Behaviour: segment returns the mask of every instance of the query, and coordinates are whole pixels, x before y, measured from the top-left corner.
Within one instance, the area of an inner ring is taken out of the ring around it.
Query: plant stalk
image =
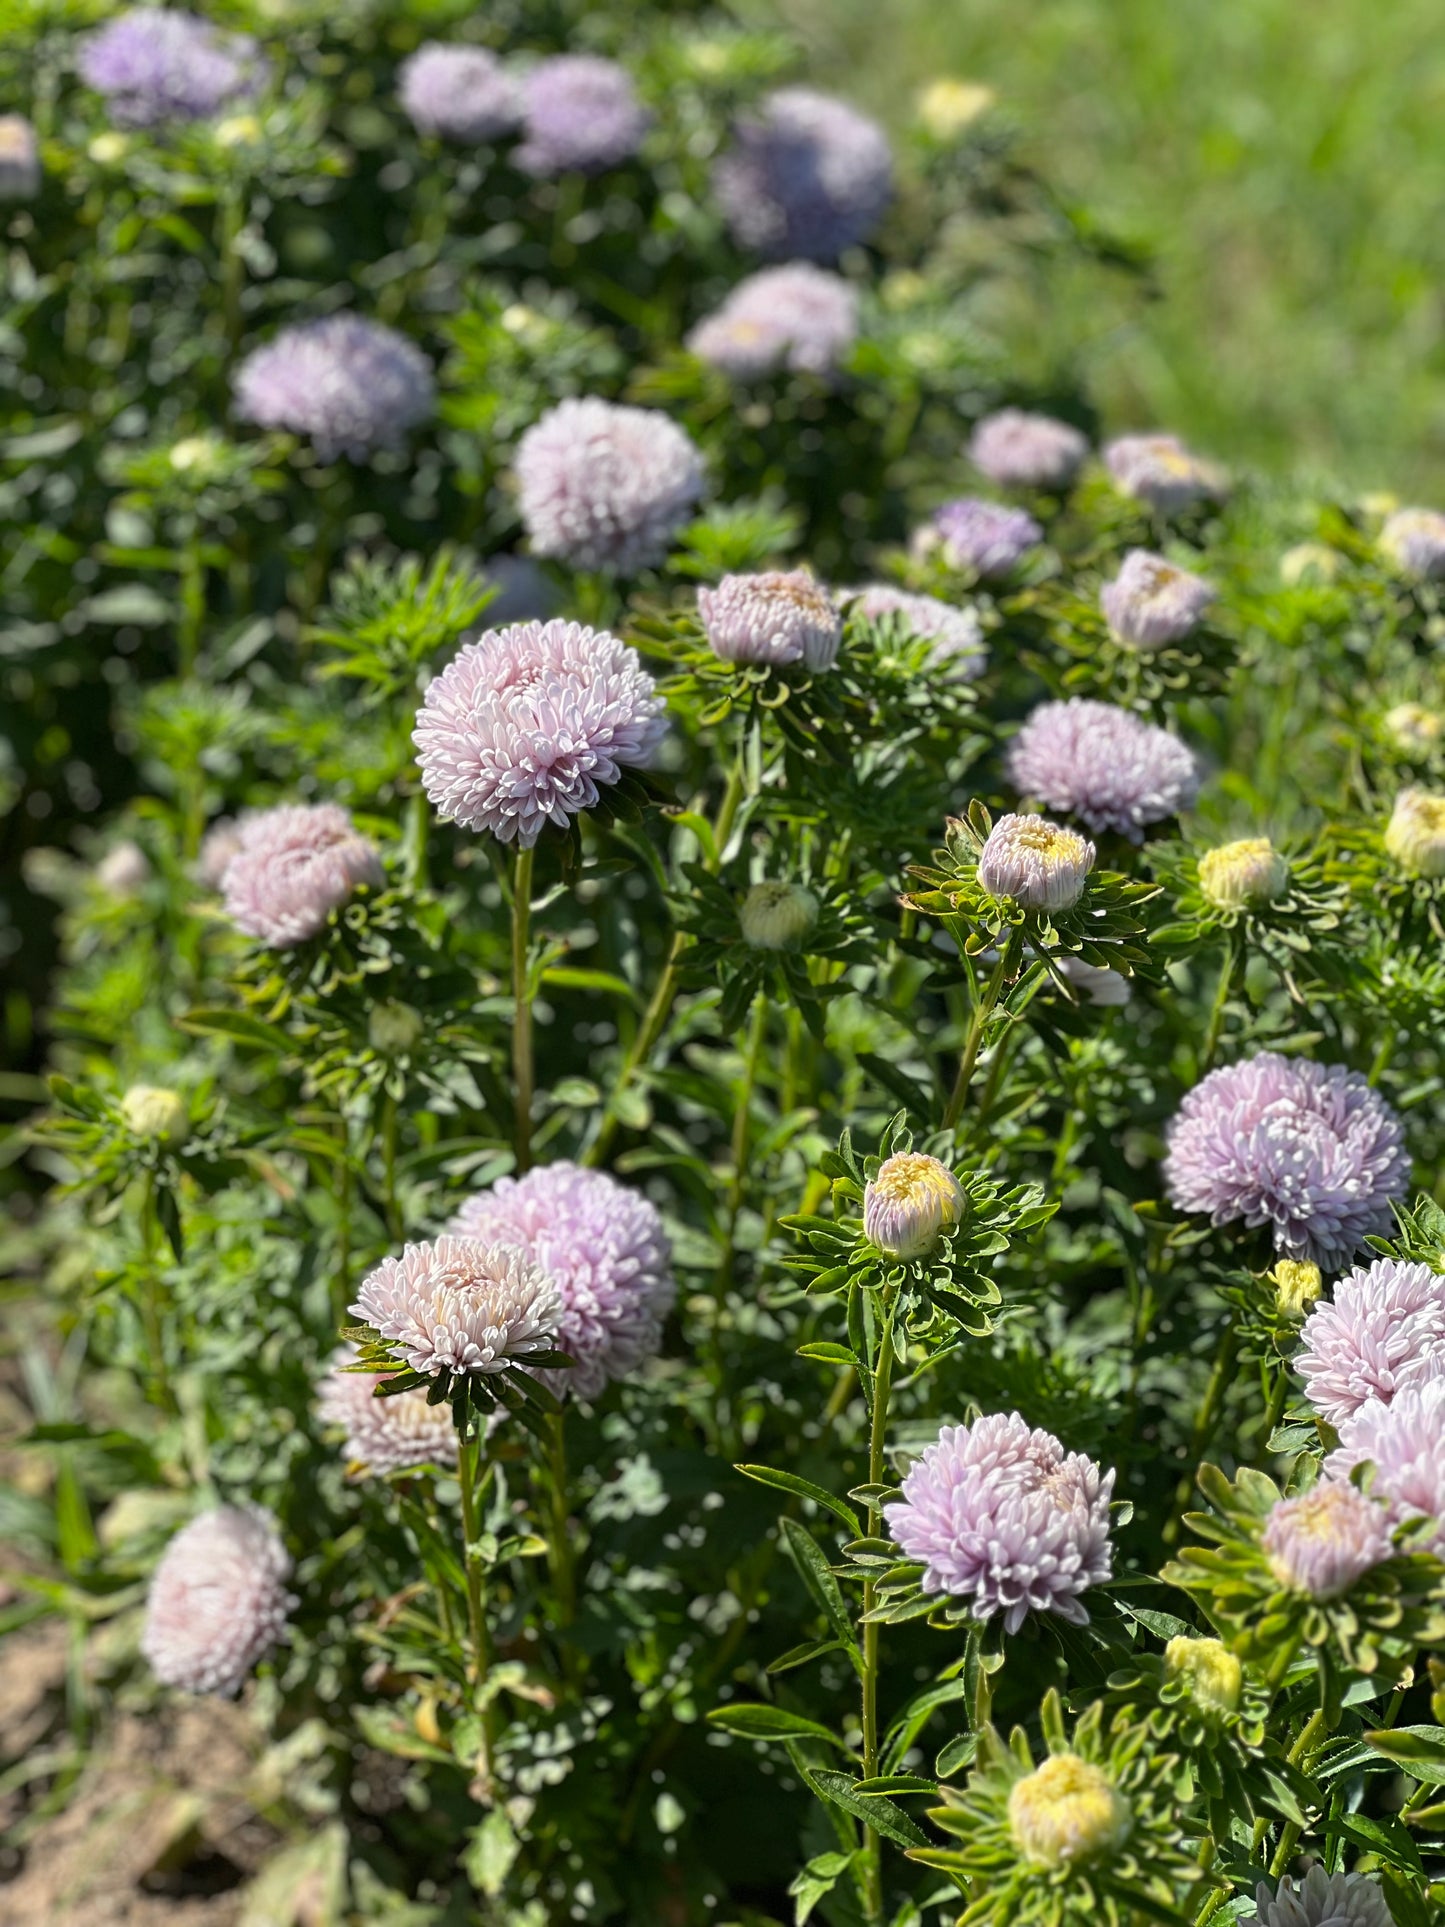
[[[512,927],[512,972],[514,1003],[512,1050],[514,1094],[516,1172],[521,1176],[530,1168],[534,1073],[532,1013],[529,977],[529,936],[534,853],[531,848],[517,848],[513,876]]]

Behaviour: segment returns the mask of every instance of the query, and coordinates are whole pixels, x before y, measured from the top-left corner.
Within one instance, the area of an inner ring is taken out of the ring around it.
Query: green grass
[[[824,81],[897,125],[907,119],[918,84],[948,73],[992,84],[1055,185],[1156,250],[1164,298],[1127,318],[1086,327],[1086,369],[1112,426],[1170,425],[1225,458],[1279,470],[1302,467],[1445,504],[1445,47],[1435,0],[1021,0],[783,0],[823,65]]]

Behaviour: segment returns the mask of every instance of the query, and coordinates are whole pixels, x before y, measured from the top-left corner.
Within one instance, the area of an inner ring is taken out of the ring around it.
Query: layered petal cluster
[[[1390,1403],[1370,1399],[1339,1427],[1340,1446],[1325,1458],[1324,1475],[1345,1480],[1360,1464],[1375,1466],[1371,1497],[1382,1502],[1392,1526],[1424,1519],[1437,1521],[1436,1529],[1423,1542],[1438,1555],[1445,1556],[1445,1454],[1440,1447],[1445,1434],[1445,1378],[1432,1378],[1426,1383],[1398,1391]]]
[[[1272,1896],[1267,1883],[1259,1882],[1256,1889],[1257,1915],[1261,1927],[1393,1927],[1393,1920],[1384,1891],[1377,1880],[1362,1874],[1340,1872],[1327,1874],[1322,1863],[1316,1862],[1300,1882],[1287,1876],[1279,1880],[1276,1892]]]
[[[967,1601],[980,1621],[1001,1612],[1006,1630],[1015,1632],[1030,1611],[1050,1611],[1074,1624],[1088,1623],[1080,1594],[1110,1577],[1112,1565],[1108,1507],[1115,1477],[1081,1454],[1069,1453],[1051,1433],[1030,1428],[1018,1413],[986,1416],[972,1426],[946,1427],[904,1478],[901,1501],[884,1508],[889,1530],[907,1557],[924,1561],[923,1589]]]
[[[1088,453],[1088,439],[1073,426],[1050,416],[1007,407],[978,420],[967,448],[971,461],[985,478],[1000,487],[1060,489],[1071,483]]]
[[[173,121],[194,121],[210,117],[229,104],[259,91],[267,71],[256,41],[249,35],[227,32],[192,13],[179,9],[142,6],[124,10],[83,41],[77,63],[82,81],[108,99],[117,123],[147,128]]]
[[[912,636],[931,643],[933,657],[956,668],[969,681],[981,676],[988,665],[982,625],[976,610],[970,607],[956,607],[929,595],[912,593],[889,584],[872,584],[848,593],[847,599],[867,620],[876,622],[895,616]]]
[[[665,732],[664,705],[635,651],[609,633],[558,619],[489,632],[464,648],[428,687],[413,732],[425,793],[443,818],[530,849],[548,823],[564,829],[571,817],[596,805],[603,789],[617,783],[624,767],[643,767],[651,761]]]
[[[282,1636],[295,1601],[285,1587],[292,1567],[273,1517],[257,1506],[224,1506],[200,1515],[173,1537],[155,1570],[149,1592],[140,1649],[159,1681],[189,1692],[230,1694],[238,1691],[255,1664]]]
[[[357,830],[348,812],[335,804],[287,805],[244,814],[226,833],[226,844],[217,842],[208,858],[203,848],[202,864],[218,870],[225,911],[241,931],[277,949],[292,947],[318,934],[329,918],[360,886],[382,887],[386,879],[376,847]]]
[[[400,71],[400,98],[403,109],[419,132],[469,143],[489,142],[513,130],[522,116],[521,87],[493,52],[477,47],[426,42],[402,64]]]
[[[1007,814],[994,823],[978,860],[978,879],[983,888],[995,898],[1010,899],[1030,909],[1056,911],[1071,907],[1081,896],[1097,855],[1094,845],[1075,832],[1037,815]]]
[[[429,1404],[422,1388],[382,1397],[375,1394],[380,1375],[344,1370],[358,1358],[354,1346],[337,1352],[320,1386],[317,1409],[321,1421],[344,1429],[346,1458],[375,1476],[425,1464],[454,1467],[458,1455],[457,1434],[449,1403]]]
[[[886,1159],[864,1189],[864,1233],[879,1250],[891,1256],[913,1257],[925,1254],[935,1245],[943,1231],[959,1223],[965,1207],[965,1194],[955,1173],[938,1159],[925,1153],[897,1153]]]
[[[495,1375],[524,1364],[531,1357],[554,1349],[563,1306],[557,1286],[519,1249],[485,1243],[475,1238],[444,1234],[432,1242],[407,1245],[400,1256],[387,1256],[363,1281],[350,1311],[398,1349],[410,1369],[427,1374]]]
[[[1383,1507],[1343,1477],[1325,1477],[1303,1496],[1278,1501],[1267,1517],[1260,1544],[1279,1583],[1318,1601],[1336,1598],[1348,1590],[1362,1575],[1392,1556],[1390,1521]]]
[[[759,111],[737,122],[732,146],[720,157],[714,172],[714,191],[736,241],[775,259],[835,260],[846,248],[868,239],[892,196],[892,158],[886,136],[877,124],[842,101],[805,87],[782,88],[764,100]]]
[[[1043,538],[1043,528],[1028,511],[980,498],[960,498],[945,504],[934,513],[931,527],[950,565],[987,579],[1007,576]]]
[[[1321,1416],[1337,1429],[1371,1398],[1389,1404],[1398,1392],[1445,1375],[1445,1277],[1424,1265],[1379,1258],[1367,1267],[1356,1267],[1335,1284],[1332,1302],[1316,1304],[1302,1328],[1302,1349],[1293,1362],[1304,1379],[1308,1401]]]
[[[521,513],[536,554],[565,561],[575,568],[627,574],[660,561],[677,531],[688,521],[704,492],[705,476],[700,453],[685,432],[659,411],[614,404],[597,398],[565,400],[542,417],[520,440],[515,466]]]
[[[1179,738],[1130,711],[1093,700],[1078,698],[1037,705],[1011,744],[1005,761],[1009,779],[1022,794],[1080,818],[1094,833],[1113,830],[1139,843],[1147,826],[1173,816],[1191,806],[1199,791],[1200,771],[1194,755]]]
[[[752,274],[737,285],[717,310],[692,329],[685,344],[696,356],[737,379],[755,378],[781,368],[821,375],[832,374],[851,348],[858,334],[858,296],[852,284],[837,274],[805,262],[794,262]]]
[[[1160,514],[1176,514],[1200,502],[1220,496],[1226,490],[1223,476],[1215,467],[1191,453],[1178,437],[1168,434],[1130,434],[1111,441],[1103,450],[1103,462],[1117,488]]]
[[[400,447],[408,430],[431,417],[436,392],[430,362],[420,348],[397,331],[356,314],[342,313],[286,328],[246,358],[233,378],[236,415],[259,426],[307,436],[324,462],[343,455],[359,460],[375,449]]]
[[[1215,598],[1213,586],[1192,572],[1176,567],[1163,557],[1147,550],[1137,549],[1127,552],[1117,576],[1103,587],[1100,594],[1101,606],[1113,638],[1126,646],[1148,652],[1182,640],[1192,633]]]
[[[714,652],[723,660],[785,665],[801,661],[815,672],[830,669],[836,658],[842,634],[842,619],[829,592],[806,569],[725,576],[717,587],[698,590],[698,607],[703,629]]]
[[[521,170],[544,179],[567,173],[594,174],[613,168],[636,153],[650,125],[651,115],[638,99],[630,74],[616,62],[593,54],[563,54],[540,61],[526,77],[523,93],[523,141],[512,157]]]

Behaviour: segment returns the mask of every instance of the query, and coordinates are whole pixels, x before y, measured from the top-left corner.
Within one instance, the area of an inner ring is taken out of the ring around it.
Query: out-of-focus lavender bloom
[[[1007,576],[1043,538],[1043,527],[1025,510],[977,498],[961,498],[943,505],[932,517],[931,532],[940,540],[946,559],[953,568],[971,571],[985,579]]]
[[[1427,878],[1445,877],[1445,797],[1419,788],[1410,788],[1399,794],[1384,835],[1386,852],[1412,875]]]
[[[1197,794],[1201,774],[1192,752],[1176,737],[1134,713],[1111,705],[1079,698],[1042,704],[1034,709],[1010,746],[1006,759],[1008,778],[1022,794],[1080,818],[1092,831],[1117,830],[1135,843],[1142,841],[1144,829],[1191,806]]]
[[[196,1518],[172,1539],[155,1570],[150,1588],[140,1649],[160,1683],[194,1693],[233,1694],[239,1690],[255,1663],[281,1638],[295,1601],[284,1586],[292,1567],[273,1518],[257,1506],[223,1506]]]
[[[492,141],[516,128],[522,113],[522,88],[493,53],[483,48],[426,42],[404,62],[400,71],[400,97],[403,108],[419,132],[475,144]]]
[[[976,610],[970,607],[956,607],[929,595],[911,593],[888,584],[872,584],[855,591],[845,592],[842,598],[872,623],[895,617],[909,634],[932,644],[932,658],[955,669],[967,680],[976,680],[987,669],[987,656],[982,625]]]
[[[450,1406],[445,1402],[430,1406],[423,1388],[379,1397],[375,1389],[386,1375],[345,1370],[359,1356],[355,1347],[345,1347],[335,1355],[320,1388],[317,1410],[322,1422],[344,1428],[347,1459],[373,1476],[427,1464],[454,1467],[458,1454],[457,1434]]]
[[[752,885],[739,908],[739,926],[745,942],[755,949],[784,950],[799,942],[817,922],[819,907],[817,896],[802,884],[768,880]]]
[[[705,489],[701,455],[686,433],[662,413],[588,398],[565,400],[542,417],[520,440],[515,465],[521,511],[533,549],[540,555],[565,561],[574,568],[628,574],[661,561],[673,537],[691,516]]]
[[[274,948],[289,948],[319,934],[332,912],[346,902],[359,886],[382,887],[386,879],[376,847],[356,829],[348,813],[335,804],[313,806],[287,805],[247,814],[238,826],[240,846],[220,873],[225,911],[239,930]]]
[[[1170,564],[1166,559],[1146,550],[1137,549],[1127,552],[1117,577],[1104,586],[1099,596],[1103,612],[1115,641],[1146,652],[1180,641],[1192,633],[1215,598],[1215,589],[1201,577]]]
[[[1367,1267],[1356,1267],[1335,1284],[1332,1302],[1316,1306],[1302,1330],[1303,1349],[1293,1362],[1303,1378],[1309,1403],[1336,1429],[1370,1398],[1389,1404],[1399,1391],[1445,1375],[1445,1278],[1424,1264],[1378,1259]]]
[[[1236,909],[1273,902],[1287,889],[1290,879],[1290,865],[1267,837],[1242,839],[1211,849],[1200,858],[1198,870],[1201,891],[1207,899],[1221,908]]]
[[[1362,1874],[1340,1872],[1327,1874],[1322,1863],[1316,1862],[1299,1883],[1287,1876],[1279,1880],[1274,1896],[1265,1882],[1257,1883],[1256,1898],[1259,1927],[1394,1927],[1388,1901],[1378,1881]]]
[[[1385,519],[1378,539],[1380,551],[1405,575],[1429,580],[1445,577],[1445,514],[1431,509],[1412,507],[1398,510]]]
[[[32,199],[40,191],[41,171],[38,142],[33,125],[23,115],[0,115],[0,203]]]
[[[454,1233],[519,1250],[542,1271],[561,1296],[555,1344],[576,1363],[542,1376],[557,1394],[595,1400],[611,1381],[631,1376],[660,1350],[664,1324],[676,1297],[669,1243],[659,1213],[648,1199],[608,1175],[564,1161],[534,1170],[519,1180],[506,1178],[468,1200],[451,1223]]]
[[[723,660],[784,665],[801,661],[814,671],[828,670],[836,659],[842,633],[842,620],[829,594],[806,569],[725,576],[717,587],[698,590],[698,607],[703,629],[714,652]]]
[[[534,176],[547,178],[570,172],[592,174],[611,169],[637,152],[652,118],[638,100],[630,74],[616,62],[594,55],[561,55],[542,60],[526,77],[523,86],[523,142],[512,156],[519,167]]]
[[[1376,1467],[1370,1494],[1383,1503],[1393,1526],[1425,1519],[1437,1521],[1436,1530],[1424,1536],[1423,1545],[1445,1557],[1445,1405],[1445,1378],[1436,1378],[1397,1392],[1389,1403],[1369,1399],[1339,1426],[1340,1446],[1325,1459],[1323,1470],[1328,1478],[1347,1479],[1358,1466],[1368,1463]]]
[[[979,858],[977,874],[981,886],[993,897],[1015,901],[1027,908],[1053,912],[1071,907],[1080,898],[1096,858],[1095,846],[1075,832],[1036,815],[1007,814],[994,823]]]
[[[373,449],[400,447],[408,430],[431,416],[436,393],[430,361],[412,341],[387,326],[354,314],[344,313],[283,329],[274,339],[252,352],[239,367],[233,380],[236,415],[266,428],[281,429],[308,437],[324,462],[345,454],[358,461]]]
[[[564,829],[572,816],[596,806],[602,789],[618,783],[624,767],[643,767],[651,761],[666,729],[663,703],[634,651],[609,633],[558,619],[488,632],[462,650],[428,688],[413,731],[425,792],[443,819],[530,849],[548,823]]]
[[[1227,486],[1221,471],[1193,454],[1177,437],[1167,434],[1133,434],[1114,439],[1103,450],[1104,465],[1120,492],[1137,499],[1161,515],[1176,514],[1202,501],[1223,496]]]
[[[736,378],[748,379],[782,368],[821,375],[832,374],[857,339],[858,303],[856,289],[841,276],[801,261],[757,272],[739,283],[716,311],[696,326],[687,337],[687,346],[696,356]]]
[[[1386,1510],[1343,1477],[1326,1477],[1302,1497],[1278,1501],[1269,1513],[1260,1542],[1276,1578],[1285,1586],[1319,1601],[1335,1598],[1347,1591],[1363,1574],[1390,1557],[1393,1551]]]
[[[964,1192],[955,1174],[938,1159],[922,1153],[898,1153],[885,1160],[865,1188],[863,1217],[866,1237],[881,1251],[891,1256],[909,1258],[923,1255],[934,1247],[943,1231],[959,1223],[965,1204]]]
[[[1369,1235],[1385,1232],[1392,1222],[1390,1206],[1405,1190],[1411,1168],[1399,1117],[1360,1073],[1265,1052],[1211,1072],[1185,1098],[1169,1129],[1164,1174],[1169,1197],[1182,1210],[1207,1214],[1215,1225],[1270,1226],[1277,1250],[1332,1268],[1349,1262]]]
[[[888,1529],[907,1557],[925,1562],[922,1589],[969,1601],[978,1620],[1002,1612],[1006,1631],[1015,1632],[1030,1611],[1051,1611],[1073,1624],[1087,1624],[1088,1615],[1078,1595],[1111,1577],[1109,1502],[1115,1478],[1083,1455],[1068,1453],[1052,1434],[1032,1428],[1018,1413],[984,1417],[972,1426],[945,1427],[903,1480],[901,1501],[884,1508]]]
[[[1071,483],[1088,453],[1088,439],[1074,427],[1051,416],[1007,407],[980,419],[970,439],[968,453],[976,469],[997,486],[1059,490]]]
[[[713,186],[731,231],[740,244],[777,259],[835,260],[845,249],[869,237],[892,197],[892,158],[883,129],[844,102],[806,88],[785,88],[766,98],[757,114],[738,121],[732,147],[717,161]]]
[[[254,37],[226,32],[187,10],[141,6],[123,11],[83,41],[76,65],[84,83],[108,98],[115,120],[122,125],[147,126],[208,118],[233,101],[253,95],[264,84],[266,69]]]
[[[563,1306],[558,1288],[522,1251],[445,1233],[433,1242],[405,1246],[399,1257],[387,1256],[363,1281],[350,1312],[399,1349],[409,1369],[426,1374],[494,1375],[525,1364],[533,1356],[553,1350]]]
[[[1036,1866],[1056,1870],[1106,1857],[1126,1841],[1134,1821],[1128,1801],[1100,1766],[1068,1751],[1050,1756],[1034,1771],[1016,1780],[1009,1792],[1007,1810],[1011,1839],[1022,1857]]]
[[[152,866],[143,849],[134,840],[126,839],[114,845],[96,865],[93,873],[95,882],[107,893],[118,898],[132,897],[139,893],[152,876]]]

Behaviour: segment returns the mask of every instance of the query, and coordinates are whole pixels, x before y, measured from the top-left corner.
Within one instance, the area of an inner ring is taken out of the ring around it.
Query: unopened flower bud
[[[1338,577],[1341,566],[1341,557],[1337,551],[1320,542],[1307,542],[1290,547],[1280,558],[1280,579],[1288,587],[1329,584]]]
[[[215,126],[214,139],[217,146],[226,149],[258,144],[262,136],[262,125],[256,114],[244,113],[225,118]]]
[[[1077,833],[1040,816],[1011,814],[1001,817],[991,831],[978,862],[978,879],[983,888],[995,898],[1014,900],[1026,908],[1055,911],[1071,907],[1082,894],[1096,857],[1095,845]]]
[[[1438,747],[1445,732],[1445,716],[1418,703],[1408,702],[1390,708],[1384,719],[1386,727],[1399,747],[1411,753],[1426,754]]]
[[[757,949],[778,950],[791,947],[810,931],[817,919],[819,904],[813,892],[801,885],[777,881],[765,881],[752,886],[739,908],[739,922],[745,942]]]
[[[1323,1282],[1320,1267],[1312,1262],[1287,1259],[1280,1259],[1269,1274],[1276,1287],[1276,1310],[1280,1316],[1294,1322],[1301,1322],[1322,1294]]]
[[[942,1232],[960,1222],[965,1204],[963,1189],[953,1172],[937,1158],[921,1153],[898,1153],[886,1160],[864,1191],[864,1233],[879,1250],[893,1257],[917,1257],[932,1249]]]
[[[925,131],[940,141],[954,141],[995,104],[997,96],[993,89],[983,84],[955,79],[940,79],[920,90],[917,102],[918,121]]]
[[[150,878],[151,866],[147,856],[137,843],[128,839],[114,845],[94,868],[95,881],[104,890],[115,897],[130,897],[139,892]]]
[[[1199,881],[1202,892],[1212,903],[1223,908],[1234,909],[1271,902],[1280,896],[1288,886],[1290,873],[1288,862],[1273,846],[1269,838],[1255,837],[1236,841],[1210,850],[1199,861]]]
[[[189,1108],[184,1097],[173,1089],[136,1084],[126,1091],[120,1105],[122,1120],[129,1131],[136,1137],[166,1141],[183,1139],[188,1133],[190,1121]]]
[[[213,473],[218,467],[223,445],[217,436],[205,433],[183,438],[174,444],[170,452],[170,466],[177,473],[189,474],[203,480]]]
[[[1397,799],[1384,838],[1385,850],[1407,871],[1416,876],[1434,878],[1445,875],[1445,796],[1412,787],[1402,792]]]
[[[38,192],[42,181],[38,145],[34,127],[23,115],[0,115],[0,202],[32,199]]]
[[[1403,508],[1388,516],[1380,532],[1379,545],[1381,552],[1405,574],[1422,579],[1435,579],[1445,576],[1445,514],[1427,508]]]
[[[96,136],[89,144],[87,152],[92,160],[103,166],[113,166],[123,159],[130,146],[128,137],[116,131],[107,131]]]
[[[1166,1645],[1164,1663],[1166,1680],[1180,1682],[1196,1706],[1209,1714],[1232,1712],[1239,1706],[1244,1671],[1239,1660],[1219,1639],[1180,1635],[1170,1639]]]
[[[372,1048],[381,1056],[390,1058],[403,1056],[415,1047],[423,1033],[424,1025],[420,1014],[410,1006],[395,1000],[387,1000],[375,1006],[368,1016],[368,1040]]]
[[[1009,1796],[1008,1817],[1014,1844],[1025,1857],[1045,1867],[1057,1868],[1107,1855],[1123,1843],[1129,1833],[1132,1817],[1127,1802],[1102,1769],[1072,1753],[1060,1753],[1015,1784]]]

